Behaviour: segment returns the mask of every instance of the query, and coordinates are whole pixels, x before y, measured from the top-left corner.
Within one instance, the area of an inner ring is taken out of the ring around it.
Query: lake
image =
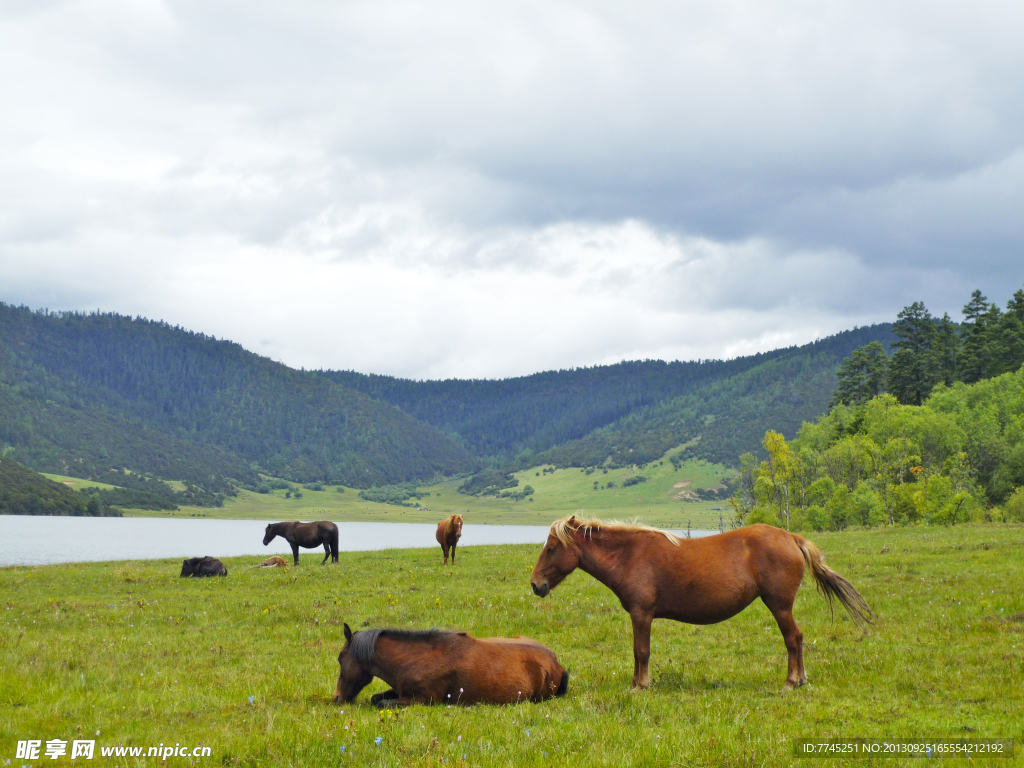
[[[290,546],[278,537],[264,548],[262,541],[267,521],[134,518],[103,518],[0,515],[0,565],[37,565],[69,562],[180,558],[208,555],[218,557],[288,555],[290,564]],[[339,522],[339,549],[345,551],[439,547],[435,539],[436,524]],[[459,547],[494,544],[543,544],[550,526],[502,525],[472,525],[466,524]],[[324,550],[300,549],[301,560],[320,562]],[[694,531],[693,536],[711,535],[716,532]]]

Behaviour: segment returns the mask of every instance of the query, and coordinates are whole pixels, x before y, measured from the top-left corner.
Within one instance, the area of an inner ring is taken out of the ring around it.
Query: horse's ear
[[[576,520],[575,515],[573,515],[568,518],[567,523],[571,525],[575,524]]]
[[[348,624],[344,622],[343,627],[344,635],[346,639],[346,642],[350,643],[352,639],[352,632]]]

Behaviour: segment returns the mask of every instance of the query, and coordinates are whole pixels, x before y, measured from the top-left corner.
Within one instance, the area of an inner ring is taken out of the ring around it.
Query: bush
[[[314,483],[310,484],[307,484],[304,486],[306,490],[317,491],[324,491],[324,486],[320,483]]]
[[[1004,506],[1003,513],[1004,520],[1008,522],[1024,522],[1024,488],[1018,488],[1009,498]]]
[[[807,527],[815,531],[820,532],[826,530],[830,525],[831,520],[828,511],[823,507],[819,505],[812,505],[806,509],[804,517]]]
[[[414,483],[402,483],[393,485],[375,486],[359,492],[359,497],[365,500],[380,503],[405,506],[404,502],[411,498],[419,499],[428,494],[419,491]]]
[[[765,507],[759,506],[754,508],[751,512],[747,514],[744,524],[751,525],[761,523],[778,527],[782,527],[779,517],[775,510]]]
[[[622,484],[623,487],[628,487],[642,483],[647,482],[647,478],[641,475],[636,475],[638,476],[631,477],[624,480]]]

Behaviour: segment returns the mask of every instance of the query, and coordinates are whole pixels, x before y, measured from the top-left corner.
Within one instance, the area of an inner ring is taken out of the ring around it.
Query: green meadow
[[[538,546],[470,547],[461,551],[458,566],[443,568],[439,549],[343,553],[339,564],[320,567],[309,557],[297,569],[253,569],[260,557],[227,558],[227,579],[178,579],[180,561],[149,561],[1,568],[0,582],[0,764],[22,766],[14,757],[18,739],[96,739],[96,764],[154,766],[159,758],[100,758],[101,746],[209,745],[210,758],[169,757],[171,765],[572,766],[730,765],[751,766],[842,764],[794,757],[795,738],[1012,738],[1018,740],[1014,760],[975,760],[973,764],[1020,765],[1024,734],[1024,526],[990,525],[885,529],[813,535],[833,566],[860,590],[878,615],[875,628],[863,633],[842,613],[833,617],[809,581],[800,590],[794,613],[804,632],[808,686],[784,693],[786,654],[778,629],[760,601],[726,623],[701,627],[656,620],[652,637],[651,690],[631,692],[632,661],[630,621],[608,589],[580,571],[573,574],[544,601],[532,596],[528,581]],[[375,626],[461,629],[477,636],[528,635],[552,647],[572,674],[567,697],[538,704],[492,707],[416,706],[393,712],[370,707],[369,696],[385,687],[377,680],[352,704],[332,705],[344,621],[356,629]],[[861,759],[860,764],[896,765],[907,760]],[[32,763],[68,765],[68,757]]]
[[[688,461],[677,469],[667,459],[639,468],[635,467],[587,472],[578,468],[556,469],[550,466],[540,466],[514,473],[520,484],[514,491],[530,485],[536,490],[531,499],[516,500],[460,494],[457,490],[465,478],[453,479],[419,487],[427,496],[400,506],[361,500],[358,489],[329,486],[322,491],[302,489],[302,498],[286,498],[283,488],[265,495],[241,489],[237,497],[227,499],[222,508],[182,507],[176,511],[124,510],[129,516],[288,520],[330,519],[336,521],[395,522],[434,522],[454,512],[464,512],[467,523],[545,525],[560,517],[579,513],[605,518],[640,519],[649,524],[670,528],[718,529],[720,516],[727,525],[734,515],[725,497],[718,501],[697,501],[690,494],[693,489],[722,488],[722,481],[736,473],[732,469],[698,460]],[[48,476],[78,489],[98,483],[53,475]],[[648,480],[624,488],[621,483],[640,474]]]

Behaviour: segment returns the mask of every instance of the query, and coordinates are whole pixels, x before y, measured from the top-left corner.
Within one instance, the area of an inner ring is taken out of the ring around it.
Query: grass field
[[[434,522],[454,512],[464,512],[468,523],[513,524],[547,524],[559,517],[577,512],[606,518],[639,519],[651,524],[671,528],[678,528],[717,529],[720,515],[727,523],[733,515],[727,501],[692,501],[679,498],[684,491],[700,488],[721,488],[721,481],[732,474],[734,470],[700,461],[689,461],[677,470],[666,460],[639,469],[597,470],[589,475],[579,469],[536,467],[515,474],[521,489],[530,484],[535,490],[532,501],[467,496],[455,490],[465,481],[460,478],[420,488],[430,494],[419,501],[420,509],[371,502],[360,499],[357,489],[347,488],[341,494],[332,486],[323,491],[302,490],[302,498],[286,498],[284,489],[265,495],[242,490],[237,497],[226,500],[223,508],[183,507],[176,511],[125,510],[127,515],[153,517],[200,517],[230,519],[329,519],[337,521],[408,522]],[[649,480],[623,489],[621,482],[640,473]],[[75,482],[75,478],[51,477],[62,481]],[[616,488],[606,488],[609,481],[615,482]]]
[[[794,610],[804,632],[808,686],[784,694],[785,648],[768,611],[758,602],[730,621],[704,628],[657,620],[653,628],[650,691],[630,692],[632,663],[629,619],[607,589],[582,572],[574,573],[545,601],[533,597],[527,581],[539,548],[517,546],[464,548],[457,567],[441,568],[439,550],[342,553],[340,565],[316,566],[311,559],[288,571],[249,568],[259,557],[227,559],[227,579],[180,580],[178,560],[0,568],[0,764],[12,764],[17,739],[96,739],[96,764],[156,766],[158,758],[100,758],[101,746],[209,745],[213,754],[203,760],[170,756],[167,765],[592,766],[705,765],[759,766],[820,764],[791,755],[794,737],[959,738],[1015,738],[1018,756],[992,765],[1021,764],[1024,731],[1024,526],[980,526],[861,531],[815,535],[830,563],[862,592],[878,615],[877,627],[863,634],[842,614],[831,621],[826,603],[806,582]],[[571,673],[568,697],[543,703],[501,707],[413,707],[393,713],[372,708],[367,699],[384,686],[377,680],[352,705],[331,705],[344,620],[353,626],[449,627],[480,636],[526,634],[552,647]],[[873,760],[890,767],[900,760]]]

